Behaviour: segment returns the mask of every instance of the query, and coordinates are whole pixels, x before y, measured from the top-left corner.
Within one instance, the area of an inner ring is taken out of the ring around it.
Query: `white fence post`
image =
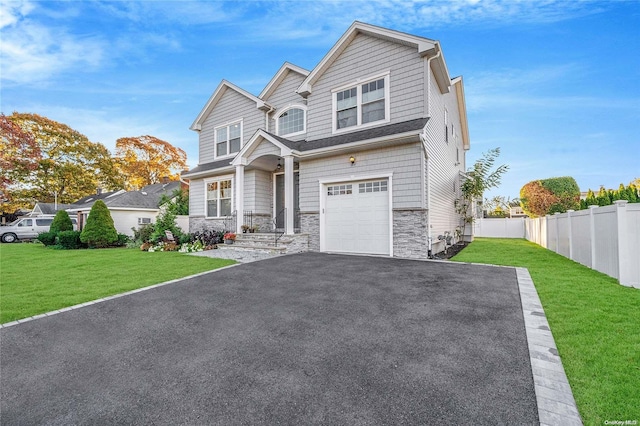
[[[568,236],[569,254],[569,258],[574,261],[573,252],[573,237],[572,218],[571,213],[575,211],[571,209],[567,211],[568,229]]]
[[[631,286],[632,277],[631,274],[631,266],[632,258],[628,244],[629,234],[628,236],[627,217],[627,200],[618,200],[613,202],[616,206],[617,236],[618,266],[619,283],[626,286]]]
[[[594,209],[598,208],[598,205],[589,205],[589,214],[590,236],[590,242],[591,264],[588,266],[595,269],[596,261],[596,243],[595,245],[596,237],[595,232],[594,213]]]

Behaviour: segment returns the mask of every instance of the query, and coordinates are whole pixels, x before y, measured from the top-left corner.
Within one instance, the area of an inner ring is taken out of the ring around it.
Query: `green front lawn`
[[[108,296],[215,269],[235,263],[234,261],[194,256],[176,252],[163,252],[147,253],[137,249],[59,250],[45,247],[39,244],[0,244],[0,323],[4,323]]]
[[[614,279],[570,260],[525,240],[478,238],[451,260],[455,261],[524,267],[528,268],[540,297],[581,415],[585,425],[602,425],[607,420],[611,421],[640,420],[640,290],[622,286]]]

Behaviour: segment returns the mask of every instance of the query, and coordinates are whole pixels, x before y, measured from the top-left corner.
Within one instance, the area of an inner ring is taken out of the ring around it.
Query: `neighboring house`
[[[309,251],[364,253],[411,258],[426,258],[433,242],[433,253],[444,250],[444,242],[436,238],[448,231],[453,237],[461,222],[455,210],[466,151],[470,148],[462,77],[450,77],[440,46],[436,41],[358,22],[354,23],[311,72],[286,62],[257,97],[225,80],[221,82],[191,126],[199,135],[199,165],[181,176],[190,180],[190,229],[221,229],[232,222],[238,233],[248,217],[264,231],[280,228],[292,238],[306,238]]]
[[[514,218],[523,217],[527,217],[527,215],[524,211],[521,206],[511,206],[510,208],[509,217]]]
[[[100,194],[89,196],[79,200],[66,210],[72,215],[78,215],[80,227],[84,225],[91,208],[97,199],[101,199],[106,205],[113,219],[116,230],[120,233],[132,236],[133,232],[132,228],[138,228],[143,225],[154,223],[161,210],[160,201],[163,195],[170,196],[176,190],[181,189],[181,181],[154,184],[145,186],[139,191],[120,191],[109,196],[100,198]]]
[[[81,206],[88,202],[100,199],[105,200],[103,199],[126,192],[123,190],[108,192],[104,192],[99,188],[96,194],[95,194],[84,197],[71,204],[53,203],[37,203],[29,214],[29,216],[54,215],[61,210],[67,210],[76,208],[77,206]]]

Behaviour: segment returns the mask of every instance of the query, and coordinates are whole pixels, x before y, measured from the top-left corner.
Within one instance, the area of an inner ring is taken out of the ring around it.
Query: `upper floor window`
[[[363,83],[359,83],[350,87],[344,87],[333,91],[334,126],[333,127],[334,131],[353,127],[364,126],[370,123],[376,123],[390,121],[389,100],[389,73],[382,76],[375,77]]]
[[[298,107],[291,107],[280,114],[277,118],[277,129],[276,133],[281,136],[302,133],[305,131],[305,109]]]
[[[216,157],[222,157],[234,154],[239,152],[241,147],[242,121],[215,128],[215,135]]]

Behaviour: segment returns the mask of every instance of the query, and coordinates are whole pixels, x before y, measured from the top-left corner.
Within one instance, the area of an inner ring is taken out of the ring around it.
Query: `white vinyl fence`
[[[525,218],[478,218],[473,224],[473,235],[477,237],[504,238],[525,238]]]
[[[621,199],[613,205],[604,207],[592,206],[587,210],[574,211],[545,217],[525,220],[525,238],[555,252],[584,265],[618,279],[622,285],[640,288],[640,203],[629,204]]]

